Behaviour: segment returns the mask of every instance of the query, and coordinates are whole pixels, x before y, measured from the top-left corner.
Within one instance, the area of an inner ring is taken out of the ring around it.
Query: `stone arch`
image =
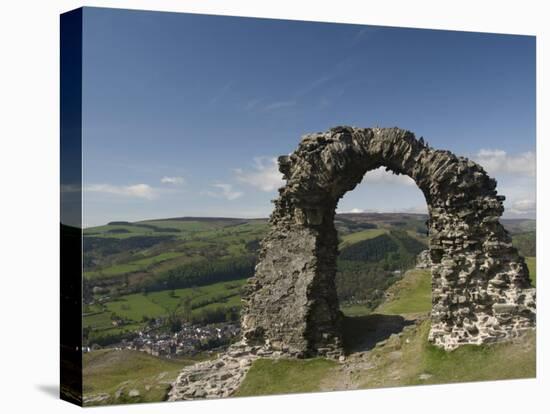
[[[383,166],[397,174],[405,174],[411,177],[423,193],[428,206],[429,248],[432,265],[432,301],[430,341],[441,348],[452,349],[462,344],[478,344],[507,339],[535,326],[535,290],[531,286],[525,261],[512,245],[510,236],[500,223],[504,197],[496,194],[496,181],[488,176],[480,165],[450,152],[431,148],[408,131],[395,128],[366,128],[336,127],[327,132],[305,135],[294,154],[279,157],[279,167],[287,183],[280,189],[270,221],[270,230],[262,242],[255,274],[246,284],[241,322],[244,341],[250,344],[268,342],[272,347],[299,356],[317,355],[338,356],[342,351],[341,321],[335,285],[337,250],[338,246],[334,218],[338,200],[359,183],[367,171]]]

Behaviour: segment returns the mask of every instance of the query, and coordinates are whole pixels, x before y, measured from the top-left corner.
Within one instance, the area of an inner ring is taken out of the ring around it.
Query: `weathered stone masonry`
[[[275,209],[270,219],[270,231],[263,241],[255,276],[250,279],[246,287],[242,320],[243,338],[248,344],[265,344],[297,356],[321,355],[336,356],[342,352],[341,324],[342,316],[338,308],[335,284],[337,249],[337,235],[333,220],[339,198],[359,184],[367,171],[383,166],[397,174],[405,174],[412,177],[425,196],[429,212],[429,246],[432,265],[432,303],[430,341],[448,350],[463,344],[478,344],[507,339],[535,326],[535,290],[531,287],[525,262],[512,245],[510,236],[498,221],[503,209],[504,197],[497,195],[495,181],[476,163],[446,151],[432,149],[410,132],[398,129],[336,127],[327,132],[305,135],[293,155],[279,157],[279,167],[286,181],[275,204]]]

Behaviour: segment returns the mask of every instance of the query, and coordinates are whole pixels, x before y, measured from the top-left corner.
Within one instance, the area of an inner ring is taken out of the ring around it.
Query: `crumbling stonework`
[[[416,268],[421,269],[431,269],[431,265],[430,252],[429,250],[424,250],[418,254],[416,260]]]
[[[512,245],[510,236],[499,222],[503,209],[504,197],[496,194],[496,181],[488,176],[480,165],[447,151],[435,150],[409,132],[398,129],[336,127],[327,132],[305,135],[294,153],[279,158],[279,168],[287,182],[275,203],[275,209],[270,219],[271,229],[263,241],[255,274],[246,285],[242,322],[243,339],[249,344],[269,343],[272,347],[297,356],[321,355],[336,356],[342,353],[341,323],[342,315],[339,311],[335,285],[336,263],[338,245],[334,216],[339,199],[359,183],[367,171],[383,166],[397,174],[406,174],[414,180],[425,196],[429,212],[429,244],[432,275],[432,303],[430,341],[448,350],[463,344],[478,344],[507,339],[535,326],[535,290],[531,287],[525,262]]]
[[[260,346],[248,346],[240,342],[231,346],[226,352],[219,354],[217,358],[197,363],[187,367],[182,370],[173,384],[168,394],[168,401],[220,398],[231,396],[236,392],[243,381],[254,360],[261,358],[279,359],[282,355],[281,351],[275,351],[267,344]]]

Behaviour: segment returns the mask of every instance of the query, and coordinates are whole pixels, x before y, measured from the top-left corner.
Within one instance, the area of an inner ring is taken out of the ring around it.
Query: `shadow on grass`
[[[397,315],[393,315],[371,314],[371,315],[352,317],[348,316],[344,317],[343,328],[344,349],[347,354],[367,351],[375,347],[377,343],[390,337],[390,335],[401,332],[405,326],[415,324],[414,320],[407,320],[401,316]]]

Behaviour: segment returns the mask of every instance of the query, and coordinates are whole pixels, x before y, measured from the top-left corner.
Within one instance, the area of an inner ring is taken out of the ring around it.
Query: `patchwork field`
[[[232,309],[240,309],[240,291],[246,280],[242,279],[237,281],[216,283],[211,285],[190,288],[169,290],[147,293],[124,295],[100,305],[86,306],[83,321],[84,328],[88,330],[88,343],[102,342],[101,339],[110,336],[143,329],[149,321],[158,318],[165,318],[174,313],[191,320],[198,319],[210,312],[220,314],[224,314]],[[113,326],[114,320],[123,322]]]

